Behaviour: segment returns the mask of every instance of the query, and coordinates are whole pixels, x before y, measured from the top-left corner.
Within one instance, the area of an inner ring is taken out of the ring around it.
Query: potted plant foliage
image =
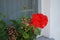
[[[8,35],[6,34],[6,30],[7,26],[8,26],[4,20],[3,20],[6,16],[1,13],[3,12],[0,12],[0,40],[8,40]],[[2,18],[1,19],[1,17],[2,17]]]
[[[10,20],[10,21],[12,25],[7,25],[5,21],[3,20],[5,19],[0,19],[0,40],[36,40],[37,35],[40,35],[41,33],[41,29],[42,29],[47,25],[48,21],[48,20],[47,16],[41,13],[36,13],[32,14],[30,18],[27,16],[25,16],[15,20]],[[2,14],[0,12],[0,16],[2,16]],[[3,16],[5,18],[7,16]],[[26,9],[26,7],[23,8]]]
[[[37,35],[40,35],[41,33],[41,29],[43,29],[46,25],[48,21],[47,16],[42,14],[32,14],[32,17],[31,18],[25,17],[23,17],[19,19],[15,20],[11,20],[11,21],[17,32],[17,33],[14,34],[17,35],[16,38],[17,36],[16,40],[36,40]],[[13,31],[13,33],[14,33],[14,32]]]

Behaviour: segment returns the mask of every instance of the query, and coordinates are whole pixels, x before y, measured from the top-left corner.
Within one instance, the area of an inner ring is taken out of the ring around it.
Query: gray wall
[[[34,10],[35,11],[30,11],[25,13],[29,16],[33,13],[37,12],[39,10],[37,9],[38,5],[37,6],[38,2],[37,0],[33,1],[35,0],[0,0],[0,10],[2,13],[7,15],[6,21],[10,19],[15,19],[19,18],[23,13],[24,15],[24,12],[20,12],[24,9],[23,8],[22,6],[27,5],[28,6],[28,10],[29,9],[33,8]],[[35,3],[35,4],[34,5],[34,3]]]

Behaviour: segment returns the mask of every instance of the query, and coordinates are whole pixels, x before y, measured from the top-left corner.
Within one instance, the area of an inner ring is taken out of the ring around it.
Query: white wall
[[[60,0],[41,0],[41,12],[47,15],[49,19],[49,23],[48,23],[47,27],[45,27],[42,31],[42,35],[47,36],[45,37],[55,38],[55,40],[60,40]]]
[[[50,35],[50,0],[41,0],[41,12],[48,16],[48,25],[43,29],[42,30],[42,35],[46,37],[49,37]]]
[[[60,40],[60,0],[51,0],[51,8],[50,13],[51,11],[50,16],[51,18],[50,19],[51,21],[50,26],[51,24],[50,29],[51,29],[50,34],[51,32],[50,37],[56,38],[54,39],[56,40]]]
[[[38,13],[42,13],[41,12],[48,16],[48,21],[49,19],[48,24],[44,29],[42,29],[40,37],[41,36],[49,37],[50,35],[50,0],[38,0]]]

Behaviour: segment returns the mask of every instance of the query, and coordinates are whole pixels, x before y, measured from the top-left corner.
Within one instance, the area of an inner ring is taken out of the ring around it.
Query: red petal
[[[47,24],[48,20],[47,16],[42,14],[32,14],[32,18],[31,21],[32,19],[32,24],[36,27],[44,28]]]

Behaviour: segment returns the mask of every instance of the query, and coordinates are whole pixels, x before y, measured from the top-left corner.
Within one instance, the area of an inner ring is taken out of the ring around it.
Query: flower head
[[[37,27],[42,28],[44,28],[47,24],[48,20],[47,16],[41,13],[39,14],[40,13],[36,14],[32,14],[32,19],[31,20],[33,25],[37,28]]]

